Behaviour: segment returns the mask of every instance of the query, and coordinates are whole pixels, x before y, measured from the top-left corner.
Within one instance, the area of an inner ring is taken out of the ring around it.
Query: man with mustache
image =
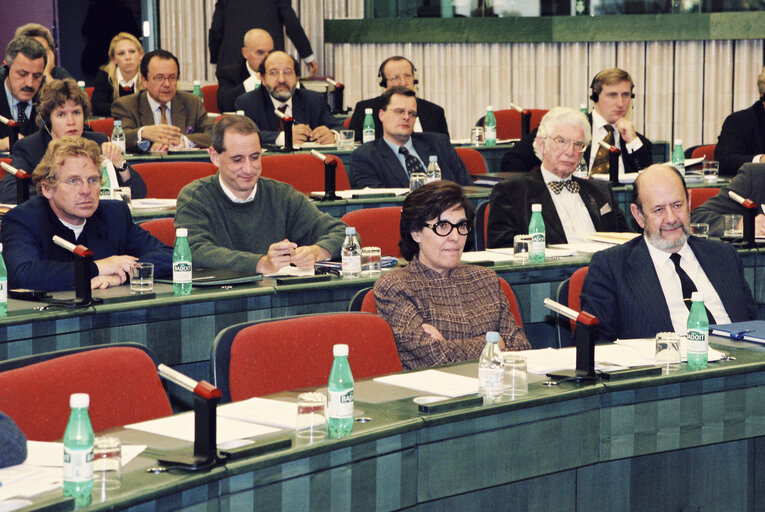
[[[595,253],[591,260],[581,295],[583,309],[599,318],[598,332],[601,340],[607,340],[654,337],[659,331],[685,334],[692,290],[702,292],[710,325],[753,320],[756,312],[752,294],[744,277],[742,261],[733,247],[725,243],[689,236],[689,204],[685,181],[678,171],[668,165],[652,165],[641,173],[635,182],[631,212],[644,234],[625,244]]]
[[[20,125],[18,129],[19,137],[31,134],[38,130],[35,121],[37,113],[34,104],[34,100],[43,82],[44,72],[47,62],[47,56],[45,48],[35,39],[27,37],[21,37],[11,41],[6,48],[4,64],[4,68],[0,75],[0,80],[4,85],[4,94],[0,94],[0,115],[17,122]],[[0,122],[0,151],[8,151],[11,128]]]
[[[335,144],[335,135],[332,129],[341,128],[342,124],[327,111],[323,97],[318,93],[297,87],[299,66],[294,58],[282,51],[273,51],[261,62],[259,70],[263,87],[239,96],[235,102],[235,109],[244,111],[245,115],[255,121],[260,131],[263,144],[283,145],[283,123],[275,113],[276,109],[295,120],[292,129],[293,144],[298,145],[308,141],[323,144]]]

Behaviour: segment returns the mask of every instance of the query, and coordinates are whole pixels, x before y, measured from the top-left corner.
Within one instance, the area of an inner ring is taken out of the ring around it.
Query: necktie
[[[607,149],[598,144],[598,147],[595,158],[592,165],[591,174],[608,174],[610,166],[610,155]],[[614,145],[614,127],[607,123],[604,127],[607,131],[607,134],[603,141],[610,145]]]
[[[285,114],[288,107],[288,104],[284,104],[277,108],[277,110],[283,114]],[[279,131],[284,131],[284,122],[282,118],[278,118],[279,122]]]
[[[121,97],[130,94],[134,93],[134,89],[133,86],[126,86],[120,85],[119,88],[119,96]]]
[[[167,109],[167,105],[160,105],[160,109],[161,117],[160,124],[168,124],[168,121],[166,113]]]
[[[411,154],[409,152],[407,148],[403,146],[399,148],[399,153],[405,156],[405,163],[406,171],[409,176],[413,173],[424,173],[425,171],[423,167],[418,158]]]
[[[557,195],[561,193],[562,189],[565,188],[569,190],[572,194],[576,194],[579,192],[580,188],[579,184],[570,179],[569,180],[561,181],[548,182],[548,185],[553,192]]]
[[[28,118],[26,114],[26,109],[28,105],[28,102],[20,102],[17,104],[18,112],[17,117],[17,121],[19,124],[23,124],[27,122]]]
[[[680,279],[683,298],[684,303],[688,310],[690,311],[692,303],[691,302],[691,296],[693,292],[697,291],[697,287],[692,280],[680,265],[680,261],[681,257],[679,253],[672,253],[670,258],[674,265],[677,274]],[[716,323],[713,316],[706,306],[705,307],[709,323],[712,324]]]

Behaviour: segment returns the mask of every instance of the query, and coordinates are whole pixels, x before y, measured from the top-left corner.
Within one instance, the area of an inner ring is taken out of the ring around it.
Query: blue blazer
[[[246,116],[252,119],[260,129],[261,143],[266,144],[273,144],[279,134],[279,119],[274,112],[274,107],[265,85],[238,97],[235,102],[235,110],[244,110]],[[326,126],[331,129],[342,129],[342,122],[332,116],[327,110],[323,96],[316,92],[301,88],[293,90],[292,101],[292,110],[295,123],[309,125],[311,129],[321,126]]]
[[[9,288],[27,288],[53,291],[75,289],[74,255],[52,243],[52,236],[57,235],[73,243],[81,244],[93,251],[95,261],[114,255],[131,255],[155,264],[155,277],[169,276],[172,272],[172,249],[132,222],[130,211],[124,202],[113,200],[101,200],[96,211],[87,221],[79,239],[75,240],[73,231],[62,224],[51,209],[48,200],[41,196],[35,196],[23,204],[14,208],[3,216],[0,234],[3,244],[3,254],[8,272]],[[95,262],[90,269],[91,278],[99,275]]]
[[[394,188],[409,187],[409,178],[404,167],[396,155],[382,137],[374,141],[363,144],[351,153],[352,187],[357,188]],[[437,156],[443,179],[453,181],[464,186],[473,185],[474,181],[470,175],[447,137],[443,134],[422,132],[411,135],[413,147],[427,168],[429,155]]]
[[[600,322],[598,330],[601,340],[612,341],[618,338],[624,339],[653,337],[656,333],[674,331],[668,307],[644,237],[640,236],[623,245],[595,253],[591,260],[581,295],[582,309],[597,316]],[[742,260],[730,244],[690,236],[687,242],[719,296],[732,322],[752,320],[756,315],[753,295],[744,277]]]

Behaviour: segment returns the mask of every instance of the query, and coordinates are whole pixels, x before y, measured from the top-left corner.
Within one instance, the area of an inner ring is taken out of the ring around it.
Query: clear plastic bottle
[[[348,360],[349,349],[347,344],[337,344],[332,347],[334,359],[329,377],[328,386],[329,395],[327,425],[329,438],[339,438],[351,434],[353,425],[354,391],[353,377]]]
[[[490,331],[486,333],[486,344],[479,359],[478,369],[479,389],[479,394],[485,398],[491,400],[500,398],[502,396],[504,387],[504,362],[501,351],[498,344],[500,337],[498,332]]]
[[[3,318],[7,316],[8,297],[7,294],[7,271],[2,254],[3,247],[0,243],[0,318]]]
[[[341,261],[342,277],[347,278],[355,278],[360,276],[361,268],[361,244],[357,235],[354,227],[346,227],[345,233],[346,235],[342,245],[341,254]]]
[[[708,360],[708,344],[709,324],[702,293],[697,291],[692,293],[691,299],[692,304],[687,323],[687,356],[688,370],[698,370],[707,368]]]
[[[201,85],[199,80],[194,80],[193,83],[193,87],[192,94],[197,97],[204,102],[204,97],[201,89]]]
[[[484,122],[485,142],[485,146],[495,146],[497,138],[496,125],[496,120],[493,109],[492,105],[487,105],[487,111]]]
[[[366,108],[362,131],[362,142],[364,143],[371,142],[375,140],[375,126],[373,118],[373,110],[370,108]]]
[[[685,158],[681,139],[677,138],[674,142],[671,161],[673,166],[679,171],[681,175],[685,176],[685,170],[684,166]]]
[[[103,159],[101,165],[102,182],[100,190],[100,197],[107,199],[111,197],[111,193],[113,188],[110,177],[109,172],[109,164],[110,166],[109,160]]]
[[[440,168],[438,164],[438,159],[436,155],[429,155],[429,163],[426,172],[426,183],[437,181],[441,179],[441,172]]]
[[[188,235],[187,228],[176,228],[176,238],[173,253],[173,281],[174,295],[179,296],[190,295],[192,287],[192,257],[187,237]]]
[[[528,234],[532,236],[529,252],[529,261],[532,263],[540,263],[545,261],[545,249],[546,241],[544,221],[542,215],[542,204],[532,204],[532,214],[529,225]]]
[[[115,120],[111,137],[111,142],[119,147],[123,155],[127,154],[126,153],[126,141],[125,134],[123,129],[121,120]]]
[[[70,396],[70,403],[71,411],[68,423],[63,437],[64,451],[63,478],[63,489],[64,495],[79,498],[86,496],[90,496],[93,484],[93,466],[94,434],[88,414],[89,400],[89,395],[84,393],[75,393]]]

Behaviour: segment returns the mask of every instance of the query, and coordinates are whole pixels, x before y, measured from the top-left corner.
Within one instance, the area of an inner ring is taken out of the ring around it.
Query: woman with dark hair
[[[477,266],[459,264],[467,236],[472,229],[474,208],[458,184],[444,180],[428,184],[411,193],[404,201],[400,225],[402,255],[411,262],[406,268],[385,274],[375,284],[374,291],[378,313],[391,325],[404,370],[445,364],[478,358],[485,344],[486,331],[499,331],[501,350],[519,350],[531,348],[522,330],[515,322],[497,276],[493,271]]]

